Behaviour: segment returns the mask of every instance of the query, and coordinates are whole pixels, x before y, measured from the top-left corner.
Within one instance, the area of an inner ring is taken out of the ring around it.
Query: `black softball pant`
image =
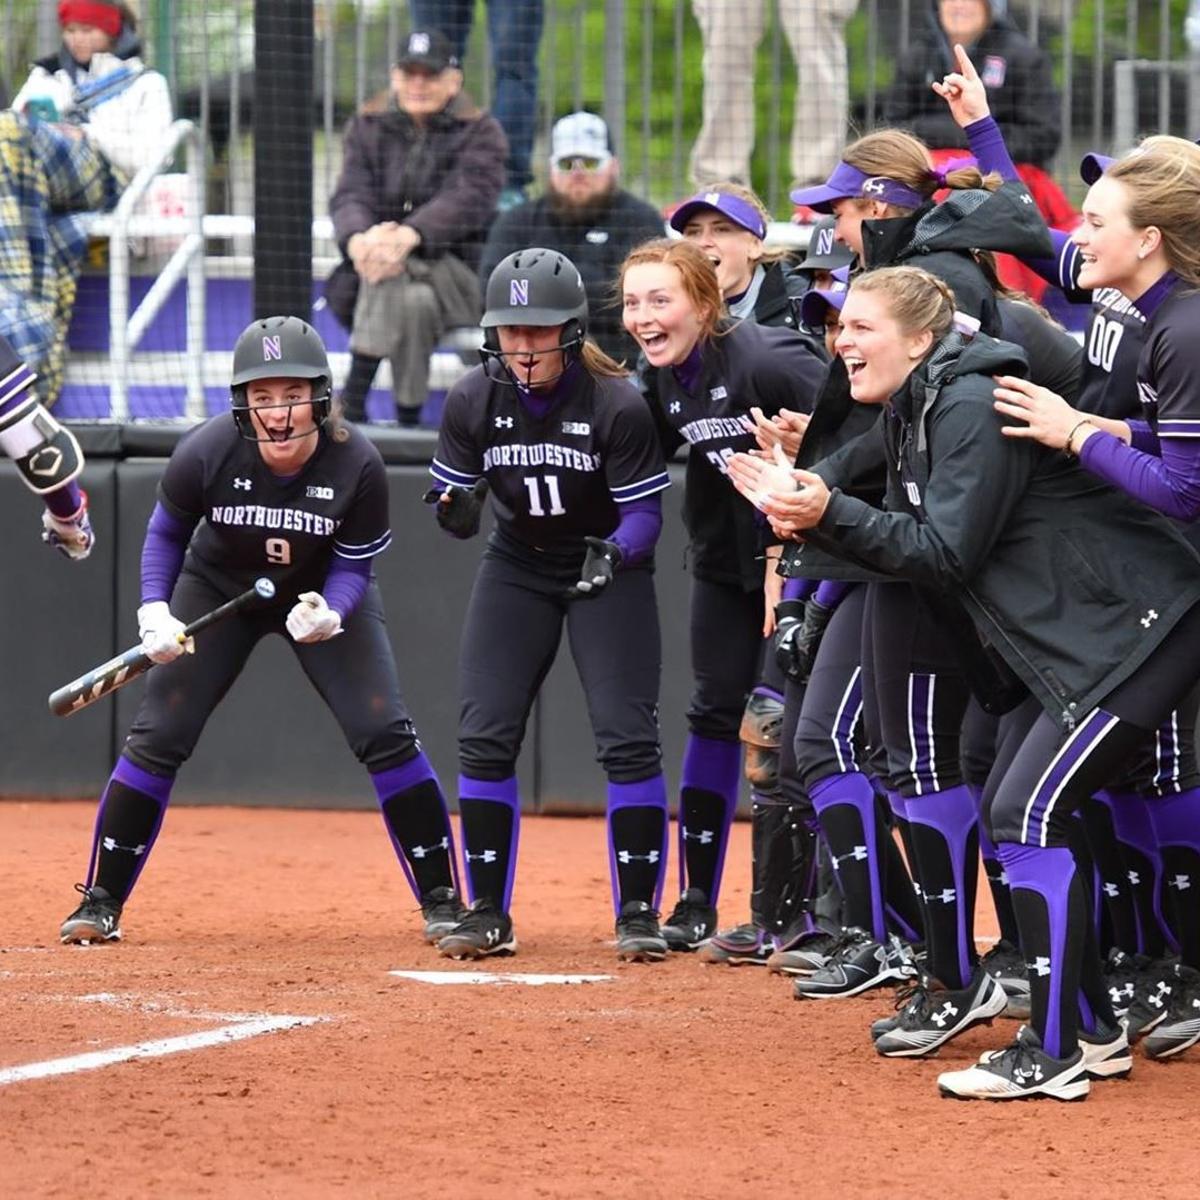
[[[418,748],[414,728],[402,696],[378,587],[373,579],[358,609],[348,618],[340,635],[324,642],[303,644],[293,642],[284,629],[285,612],[279,609],[247,610],[216,623],[197,638],[196,650],[148,673],[146,691],[127,738],[124,753],[133,763],[156,775],[173,775],[192,754],[207,720],[241,672],[258,641],[272,633],[287,639],[302,669],[337,720],[355,757],[374,774],[410,760]],[[230,598],[200,575],[185,569],[178,578],[171,601],[171,613],[187,624]]]
[[[488,550],[481,561],[468,607],[460,652],[460,773],[481,780],[500,780],[513,776],[532,705],[556,657],[564,623],[591,720],[598,759],[612,783],[630,783],[649,778],[662,770],[657,710],[661,671],[660,630],[652,571],[642,566],[618,571],[610,585],[595,599],[568,601],[563,595],[572,580],[538,573]]]

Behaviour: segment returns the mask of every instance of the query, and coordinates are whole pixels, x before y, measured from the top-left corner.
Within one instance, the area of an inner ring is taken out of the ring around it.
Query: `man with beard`
[[[635,245],[664,234],[664,222],[656,209],[619,187],[619,162],[611,151],[608,129],[602,117],[582,110],[561,118],[552,128],[549,185],[544,196],[501,213],[491,228],[482,256],[479,276],[485,282],[498,263],[509,255],[529,246],[542,246],[561,252],[577,266],[586,287],[589,311],[589,334],[613,359],[632,361],[633,348],[624,332],[614,286],[620,264]]]

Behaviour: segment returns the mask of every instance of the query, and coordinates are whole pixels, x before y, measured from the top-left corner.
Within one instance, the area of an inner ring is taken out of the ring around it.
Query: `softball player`
[[[142,553],[139,628],[144,650],[160,667],[153,672],[116,767],[101,797],[83,902],[61,926],[62,942],[112,941],[121,937],[120,915],[156,841],[178,768],[189,758],[209,716],[237,677],[258,641],[271,634],[288,637],[301,667],[339,722],[355,757],[367,767],[399,860],[425,915],[425,939],[435,941],[454,925],[463,908],[455,884],[454,849],[446,803],[401,695],[371,560],[390,544],[387,482],[382,460],[366,437],[331,414],[331,373],[324,346],[314,329],[296,317],[273,317],[251,323],[234,346],[231,413],[216,416],[190,431],[175,448],[159,486]],[[236,614],[206,631],[195,653],[181,641],[184,625],[246,590],[261,575],[275,582],[275,601]]]
[[[668,448],[689,444],[684,505],[693,577],[690,618],[694,690],[688,713],[689,736],[683,762],[678,826],[681,898],[662,929],[672,949],[693,950],[714,934],[725,850],[739,790],[740,732],[748,696],[758,677],[765,636],[772,631],[779,580],[773,569],[778,551],[764,523],[728,483],[725,462],[732,454],[755,444],[750,410],[757,407],[769,416],[785,409],[809,412],[824,373],[825,359],[812,341],[787,327],[769,328],[747,321],[731,324],[724,316],[722,292],[710,256],[690,240],[646,242],[627,256],[620,275],[625,327],[638,343],[653,373],[655,412]],[[769,585],[764,618],[764,582]]]
[[[1064,831],[1072,808],[1097,787],[1193,684],[1200,659],[1200,557],[1165,519],[1115,489],[1103,489],[1060,453],[1004,436],[990,411],[995,374],[1013,377],[1025,367],[1020,350],[982,335],[969,341],[953,329],[954,299],[942,283],[926,273],[904,268],[870,273],[854,283],[843,311],[839,345],[857,402],[887,404],[888,419],[881,429],[889,466],[888,511],[880,514],[841,492],[839,455],[793,477],[803,488],[763,500],[778,535],[804,534],[881,571],[959,595],[978,628],[1044,707],[989,779],[991,830],[1010,882],[1030,975],[1032,1017],[1011,1045],[968,1069],[939,1076],[942,1092],[964,1098],[1085,1097],[1091,1076],[1128,1071],[1128,1044],[1108,1002],[1093,942],[1089,947],[1087,902]],[[982,1017],[973,996],[948,992],[925,980],[897,1017],[897,1027],[912,1043],[941,1044],[947,1026]]]
[[[470,909],[438,945],[442,955],[468,959],[516,951],[510,909],[521,815],[515,768],[531,706],[554,660],[564,625],[589,708],[599,759],[608,777],[607,819],[618,956],[625,960],[660,961],[668,949],[657,918],[667,851],[667,813],[657,719],[661,650],[653,576],[653,552],[661,527],[661,492],[670,484],[650,412],[622,369],[586,338],[588,311],[584,286],[576,267],[559,252],[533,247],[510,255],[493,269],[486,290],[484,365],[456,383],[448,396],[431,473],[439,485],[427,495],[443,528],[460,539],[478,533],[484,494],[490,488],[496,521],[472,589],[460,651],[459,799]]]
[[[0,448],[14,462],[23,483],[44,500],[42,539],[74,562],[89,556],[94,542],[86,495],[76,481],[85,463],[75,435],[58,423],[39,401],[33,389],[36,377],[5,338],[0,334]]]

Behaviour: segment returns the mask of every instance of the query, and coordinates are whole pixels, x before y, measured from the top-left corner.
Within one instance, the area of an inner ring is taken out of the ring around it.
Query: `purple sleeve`
[[[1090,436],[1082,447],[1081,462],[1090,471],[1168,516],[1183,521],[1193,521],[1200,517],[1200,440],[1171,438],[1161,440],[1161,458],[1135,449],[1113,435],[1103,432]]]
[[[158,601],[169,601],[184,560],[187,545],[198,521],[188,522],[170,514],[160,502],[156,504],[149,521],[143,545],[141,561],[141,599],[143,604]]]
[[[1158,435],[1145,420],[1127,419],[1126,423],[1131,431],[1131,444],[1134,449],[1161,458],[1161,448]]]
[[[851,581],[824,580],[818,585],[814,598],[819,603],[828,608],[835,609],[856,584]]]
[[[628,565],[647,558],[652,554],[662,528],[661,496],[657,493],[638,500],[630,501],[620,505],[620,521],[616,528],[609,536],[609,540],[617,544],[621,551],[623,563]]]
[[[1020,176],[1010,156],[999,126],[991,114],[965,127],[969,147],[978,164],[980,171],[986,175],[994,171],[1007,181],[1020,181]]]
[[[370,581],[372,568],[372,558],[348,559],[335,556],[325,579],[322,593],[329,607],[337,611],[345,622],[361,603]]]
[[[76,480],[72,480],[61,487],[46,493],[42,497],[46,507],[53,515],[63,520],[69,520],[77,514],[82,504],[82,495],[81,490]]]
[[[781,596],[781,601],[807,600],[817,590],[818,582],[813,580],[802,578],[787,578],[784,584]]]

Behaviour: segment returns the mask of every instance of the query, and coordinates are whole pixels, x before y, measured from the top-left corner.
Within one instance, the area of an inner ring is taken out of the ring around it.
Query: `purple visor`
[[[805,293],[801,298],[799,311],[800,321],[807,329],[820,330],[825,326],[827,310],[831,308],[841,311],[848,293],[848,269],[842,268],[833,272],[833,286],[822,289],[813,289]]]
[[[1084,182],[1090,185],[1095,183],[1117,159],[1096,152],[1092,152],[1085,155],[1080,162],[1080,174]]]
[[[807,206],[819,212],[831,213],[833,201],[849,198],[875,200],[910,209],[920,208],[926,201],[927,197],[899,182],[884,176],[871,176],[845,162],[840,162],[824,184],[792,191],[790,198],[794,204]]]
[[[670,217],[669,224],[678,232],[683,233],[688,220],[699,211],[705,209],[715,210],[759,239],[765,238],[766,225],[760,212],[754,206],[735,196],[718,191],[708,191],[694,195],[680,205]]]

